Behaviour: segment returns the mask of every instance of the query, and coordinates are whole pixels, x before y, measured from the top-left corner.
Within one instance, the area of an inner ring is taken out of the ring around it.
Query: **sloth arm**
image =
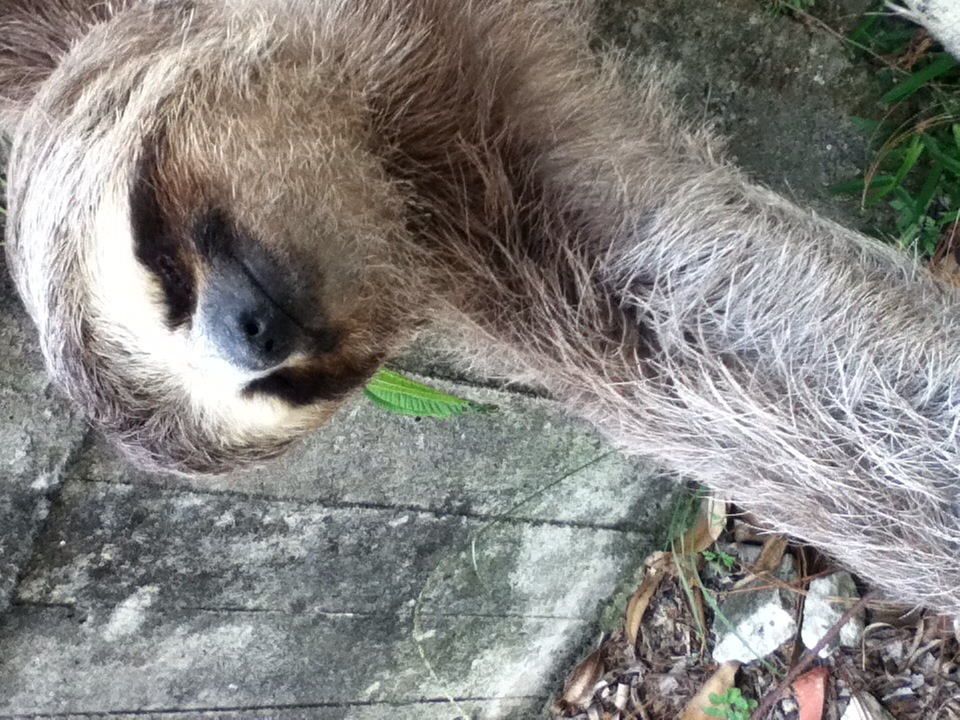
[[[688,135],[667,116],[613,144],[609,130],[594,145],[584,140],[539,162],[550,170],[543,185],[542,217],[527,218],[541,250],[498,248],[509,257],[490,264],[510,271],[486,271],[488,303],[459,298],[460,326],[470,328],[468,343],[488,354],[492,349],[623,447],[697,480],[778,527],[821,548],[891,594],[950,612],[960,612],[960,557],[957,552],[960,395],[960,300],[904,255],[795,206],[715,158],[704,138]]]

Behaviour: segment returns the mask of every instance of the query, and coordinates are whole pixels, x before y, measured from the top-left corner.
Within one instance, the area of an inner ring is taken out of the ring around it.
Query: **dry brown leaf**
[[[925,29],[919,28],[909,42],[906,48],[897,59],[898,65],[905,70],[911,70],[918,61],[927,55],[927,52],[933,43],[933,39]]]
[[[940,281],[955,286],[960,286],[960,221],[949,224],[943,231],[933,255],[927,266],[931,273]]]
[[[594,693],[594,688],[603,674],[604,670],[602,655],[600,650],[596,650],[586,657],[570,674],[564,686],[561,698],[564,703],[581,710],[588,705]]]
[[[640,585],[628,601],[625,616],[625,630],[629,641],[632,645],[636,645],[643,616],[662,580],[672,568],[673,559],[671,554],[659,551],[651,554],[645,561],[645,575]]]
[[[674,542],[674,546],[677,551],[686,554],[695,554],[707,549],[715,542],[725,528],[727,519],[726,504],[709,494],[701,500],[695,525]]]
[[[704,604],[703,591],[702,587],[698,585],[692,589],[692,605],[691,609],[695,617],[697,628],[705,632],[707,628]]]
[[[771,572],[778,568],[782,560],[788,545],[787,539],[779,535],[775,535],[767,538],[762,547],[757,560],[754,564],[753,569],[753,573]]]
[[[791,685],[798,705],[799,713],[799,720],[821,720],[823,715],[824,701],[826,689],[828,670],[824,665],[813,669],[803,674]]]
[[[694,697],[688,704],[681,715],[679,720],[715,720],[715,716],[708,715],[704,710],[711,707],[710,694],[716,694],[721,695],[734,686],[735,675],[740,666],[739,662],[731,661],[720,666],[707,680]]]
[[[747,573],[734,584],[734,590],[757,585],[758,576],[765,577],[779,566],[789,542],[781,536],[775,535],[766,537],[757,560]]]
[[[889,712],[885,710],[875,698],[867,693],[858,693],[851,697],[849,705],[840,720],[896,720]]]

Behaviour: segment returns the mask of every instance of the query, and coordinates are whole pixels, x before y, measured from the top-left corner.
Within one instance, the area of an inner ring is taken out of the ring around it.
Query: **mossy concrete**
[[[477,702],[483,717],[534,715],[577,650],[597,632],[597,617],[613,591],[635,572],[658,537],[673,485],[633,459],[613,453],[590,429],[566,417],[550,402],[500,391],[446,386],[500,407],[499,413],[435,421],[390,416],[360,398],[280,466],[229,479],[190,480],[138,472],[92,438],[62,473],[64,481],[17,585],[12,606],[0,627],[0,715],[179,710],[195,712],[226,708],[324,709],[434,705],[452,697],[465,706]]]
[[[627,52],[628,64],[658,65],[692,121],[708,121],[727,142],[727,155],[757,180],[799,202],[848,225],[857,226],[861,221],[857,200],[838,198],[830,193],[830,185],[862,174],[870,159],[869,137],[851,123],[850,116],[882,117],[889,109],[881,106],[879,87],[868,64],[856,59],[844,37],[866,11],[876,5],[870,0],[817,0],[816,11],[818,21],[771,16],[766,0],[597,0],[600,39]]]

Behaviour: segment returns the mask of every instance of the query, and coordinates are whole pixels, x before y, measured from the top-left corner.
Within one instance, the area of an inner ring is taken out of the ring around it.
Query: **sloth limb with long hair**
[[[49,371],[89,418],[139,463],[190,473],[223,472],[269,458],[328,419],[349,394],[429,323],[452,332],[472,362],[492,361],[545,388],[572,412],[590,420],[628,452],[643,454],[692,477],[829,553],[894,596],[952,612],[960,612],[960,559],[957,552],[960,395],[960,300],[900,254],[801,209],[750,182],[714,154],[707,134],[682,126],[652,83],[627,91],[615,64],[589,54],[584,22],[552,0],[326,0],[116,0],[4,0],[0,5],[0,121],[12,136],[7,253],[16,283],[37,326]]]

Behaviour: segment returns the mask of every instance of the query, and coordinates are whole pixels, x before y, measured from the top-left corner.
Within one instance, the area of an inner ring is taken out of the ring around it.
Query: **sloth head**
[[[39,330],[49,372],[93,422],[142,464],[185,472],[221,472],[278,454],[291,441],[326,421],[350,391],[363,384],[390,352],[409,336],[415,323],[408,298],[414,279],[390,270],[404,228],[402,194],[377,158],[356,80],[334,58],[351,40],[299,30],[300,19],[248,13],[240,20],[216,3],[120,3],[108,10],[88,2],[55,1],[46,15],[26,0],[15,0],[0,12],[0,119],[14,141],[9,175],[7,254],[15,282]]]

